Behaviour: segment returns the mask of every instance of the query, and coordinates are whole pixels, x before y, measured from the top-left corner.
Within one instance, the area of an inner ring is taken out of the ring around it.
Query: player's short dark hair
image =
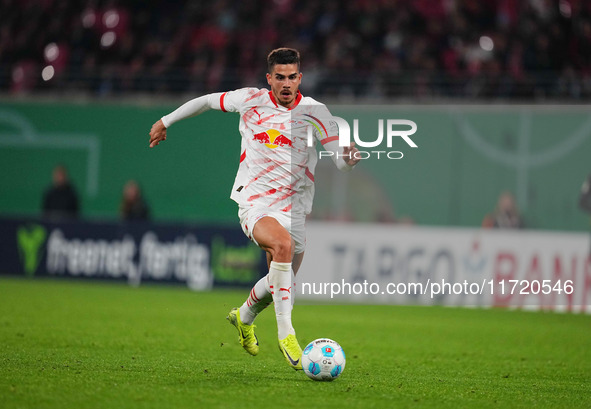
[[[268,54],[267,60],[268,68],[268,72],[271,73],[275,65],[280,64],[297,64],[298,72],[300,69],[300,53],[295,49],[282,47],[275,49]]]

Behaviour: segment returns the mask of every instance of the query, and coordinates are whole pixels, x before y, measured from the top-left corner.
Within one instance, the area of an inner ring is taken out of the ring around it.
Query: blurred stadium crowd
[[[264,84],[265,56],[272,48],[285,45],[302,50],[304,79],[303,91],[320,97],[367,98],[449,98],[541,100],[547,99],[584,100],[591,96],[591,0],[352,0],[348,1],[278,0],[145,1],[137,0],[0,0],[0,92],[16,94],[44,91],[116,96],[124,93],[195,94]]]

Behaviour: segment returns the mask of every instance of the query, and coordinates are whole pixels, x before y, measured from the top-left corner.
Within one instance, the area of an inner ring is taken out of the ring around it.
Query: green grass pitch
[[[331,383],[315,382],[287,367],[277,346],[273,309],[269,308],[257,319],[260,354],[251,358],[238,344],[236,331],[224,319],[231,307],[240,305],[248,290],[195,293],[180,287],[145,286],[140,288],[97,282],[9,279],[0,279],[0,408],[288,408],[295,407],[318,408],[591,408],[591,315],[460,308],[297,304],[293,320],[302,346],[315,338],[330,337],[341,343],[348,357],[342,377]]]

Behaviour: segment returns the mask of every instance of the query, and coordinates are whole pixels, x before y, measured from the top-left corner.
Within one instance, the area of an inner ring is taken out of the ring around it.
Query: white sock
[[[292,284],[291,291],[291,300],[292,310],[295,302],[296,288],[295,275],[293,269],[291,271],[291,280]]]
[[[245,324],[252,325],[257,315],[273,302],[273,298],[271,292],[269,284],[269,273],[267,275],[261,278],[252,288],[248,297],[239,310],[241,321]]]
[[[281,263],[272,261],[270,264],[269,275],[269,283],[274,303],[278,329],[278,338],[283,339],[291,334],[296,335],[291,322],[291,312],[292,308],[291,299],[291,263]]]

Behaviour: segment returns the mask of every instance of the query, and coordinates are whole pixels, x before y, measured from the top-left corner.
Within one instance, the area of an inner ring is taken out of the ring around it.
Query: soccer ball
[[[321,381],[331,381],[339,377],[342,373],[345,367],[346,359],[344,351],[338,343],[330,339],[322,338],[311,341],[303,351],[302,360],[302,368],[307,376],[314,380]]]

